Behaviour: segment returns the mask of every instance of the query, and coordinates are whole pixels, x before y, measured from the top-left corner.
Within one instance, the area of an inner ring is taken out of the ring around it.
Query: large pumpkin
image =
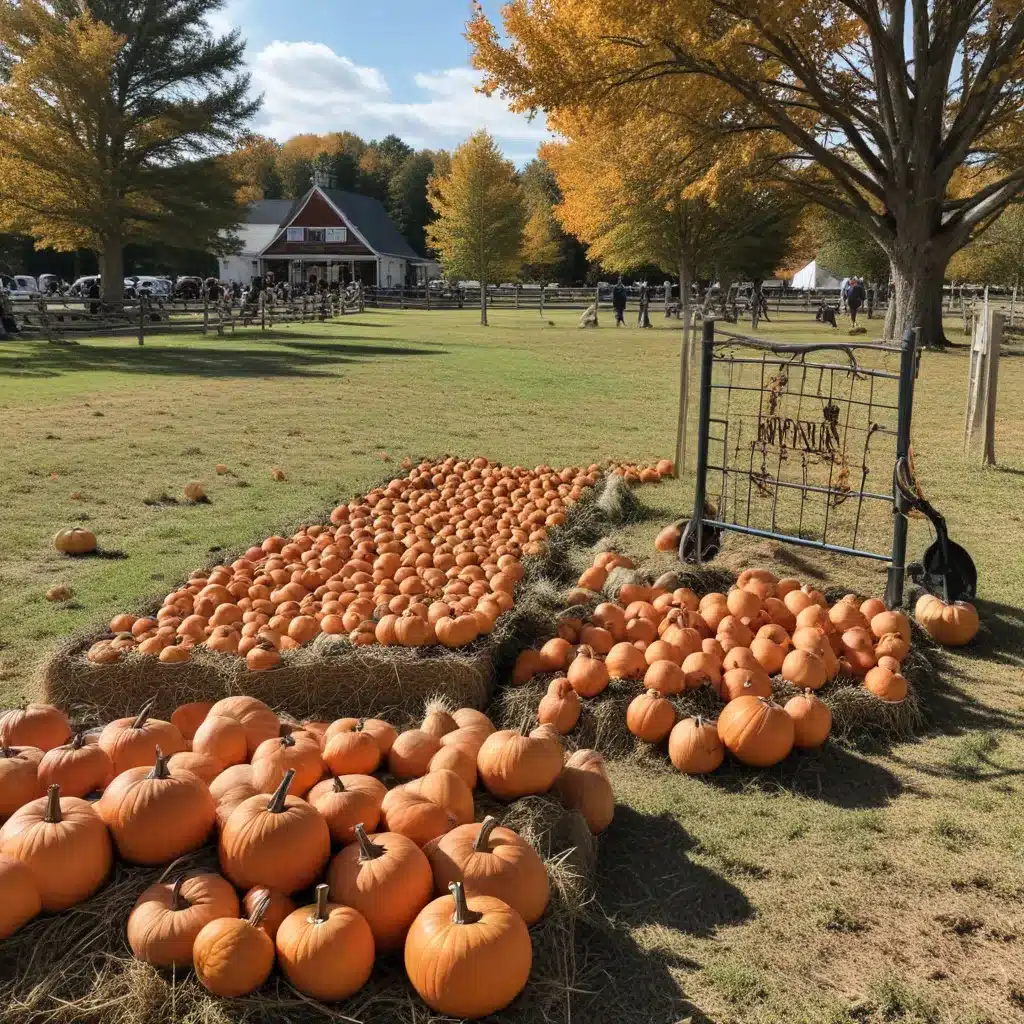
[[[374,963],[375,947],[372,931],[363,915],[351,907],[328,902],[329,885],[321,884],[316,887],[316,903],[296,910],[281,923],[275,938],[279,965],[286,978],[298,991],[311,998],[326,1002],[342,1000],[357,992],[368,980]]]
[[[326,821],[315,808],[299,798],[286,795],[294,771],[289,768],[274,795],[259,794],[244,800],[232,811],[220,833],[219,856],[222,870],[239,889],[260,885],[290,893],[309,886],[320,874],[330,854],[330,834]]]
[[[355,840],[355,825],[361,824],[372,832],[376,829],[381,817],[381,804],[387,792],[386,787],[377,779],[367,775],[352,774],[328,778],[314,786],[307,795],[308,802],[319,811],[326,821],[333,840],[341,846]]]
[[[608,687],[609,679],[609,671],[604,662],[600,660],[591,645],[584,645],[579,648],[577,655],[568,668],[567,677],[573,689],[583,698],[595,697]]]
[[[332,860],[327,875],[331,901],[357,909],[364,917],[371,928],[377,952],[385,952],[401,948],[410,925],[432,896],[433,880],[430,865],[424,853],[413,841],[402,835],[382,832],[369,838],[360,824],[355,827],[357,841],[341,850]]]
[[[967,602],[956,602],[949,605],[931,594],[923,594],[915,606],[915,619],[935,641],[943,645],[952,647],[966,645],[975,637],[980,626],[980,621],[974,605]],[[877,616],[872,622],[873,631],[876,623],[883,616]],[[887,628],[884,632],[893,632]]]
[[[219,875],[212,873],[201,873],[191,876],[179,875],[172,884],[157,882],[142,892],[128,918],[127,929],[128,942],[136,958],[159,967],[185,967],[192,964],[194,939],[208,922],[225,917],[237,917],[240,909],[237,894],[229,882]]]
[[[746,764],[761,767],[773,765],[785,758],[793,747],[795,732],[793,719],[767,697],[741,696],[727,704],[720,714],[717,727],[719,736],[724,744],[737,759]]]
[[[71,737],[70,724],[65,714],[50,704],[30,703],[23,709],[11,709],[0,714],[0,747],[35,747],[44,752],[66,743]]]
[[[38,767],[44,754],[39,748],[28,746],[0,746],[0,819],[4,819],[12,815],[20,808],[34,799],[39,791],[38,776]]]
[[[150,700],[134,718],[118,719],[106,725],[100,733],[98,744],[110,758],[116,776],[129,769],[154,765],[158,746],[166,756],[186,750],[186,742],[177,727],[168,722],[148,717],[154,701]]]
[[[414,794],[432,801],[450,812],[454,817],[458,825],[466,824],[474,820],[474,807],[472,791],[458,773],[448,769],[439,768],[429,772],[422,777],[407,784],[404,788]]]
[[[579,750],[570,757],[553,787],[553,791],[566,806],[578,810],[583,816],[592,834],[598,834],[604,831],[612,821],[615,803],[613,791],[605,770],[604,758],[595,750]]]
[[[44,910],[57,911],[66,909],[88,898],[101,886],[111,869],[112,855],[110,837],[105,825],[89,803],[76,797],[61,797],[58,785],[52,785],[45,796],[24,805],[0,828],[0,855],[21,861],[30,869],[34,877]]]
[[[519,913],[527,925],[532,925],[542,916],[548,904],[550,889],[547,871],[536,850],[511,829],[499,827],[496,817],[487,816],[482,823],[460,825],[424,849],[432,868],[436,893],[443,894],[453,882],[462,882],[468,896],[485,895],[501,899]]]
[[[720,766],[724,758],[724,747],[715,725],[698,716],[694,718],[686,718],[677,723],[670,734],[668,749],[670,761],[680,771],[686,774],[705,774],[715,770]]]
[[[386,758],[397,736],[396,730],[385,720],[373,718],[343,718],[330,723],[324,734],[324,745],[337,734],[346,732],[359,731],[369,733],[377,742],[380,752],[381,759]]]
[[[819,747],[824,743],[830,732],[832,721],[832,710],[809,689],[802,694],[795,695],[784,706],[784,710],[794,722],[794,746],[805,749]]]
[[[490,792],[501,799],[512,800],[522,796],[548,792],[562,768],[562,751],[558,744],[544,738],[525,736],[513,730],[501,730],[490,735],[481,746],[476,759],[480,780]]]
[[[193,947],[193,963],[198,980],[210,991],[222,997],[239,997],[255,991],[268,979],[274,963],[274,944],[260,925],[270,900],[266,895],[247,919],[223,917],[206,924],[196,936]]]
[[[656,690],[651,689],[637,696],[627,707],[626,716],[627,727],[632,735],[646,742],[659,743],[671,732],[676,718],[674,706]]]
[[[104,789],[114,777],[113,765],[107,753],[96,743],[86,743],[84,733],[78,732],[69,743],[51,748],[43,756],[38,765],[38,775],[39,791],[46,791],[51,784],[59,784],[62,793],[68,796],[84,797],[89,793]]]
[[[880,666],[876,666],[867,672],[864,678],[864,685],[866,689],[881,699],[889,702],[898,703],[905,699],[908,691],[908,682],[901,674]]]
[[[42,908],[42,904],[36,881],[29,867],[21,861],[0,855],[0,941],[6,939],[39,913]]]
[[[460,883],[452,882],[450,896],[439,897],[422,910],[410,928],[405,947],[405,967],[410,983],[427,1005],[439,1013],[458,1018],[475,1019],[497,1011],[511,1003],[527,984],[532,960],[532,946],[529,933],[521,916],[501,900],[487,896],[466,897]]]

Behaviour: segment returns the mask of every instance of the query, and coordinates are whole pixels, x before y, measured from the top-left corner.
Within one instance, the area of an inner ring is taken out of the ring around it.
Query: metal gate
[[[708,542],[723,530],[889,563],[886,600],[891,608],[902,603],[907,523],[895,510],[891,480],[897,460],[908,455],[916,363],[916,331],[908,330],[900,345],[771,342],[717,329],[713,320],[703,326],[695,511],[681,538],[680,556],[697,563],[708,554]]]

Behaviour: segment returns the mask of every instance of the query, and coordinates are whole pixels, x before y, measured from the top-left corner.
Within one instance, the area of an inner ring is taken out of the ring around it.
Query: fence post
[[[424,284],[425,292],[425,305],[428,312],[431,308],[430,299],[430,294],[429,279],[427,279]]]
[[[399,286],[400,294],[400,308],[403,309],[405,308],[405,296],[404,279]]]
[[[542,318],[544,315],[544,307],[545,289],[544,284],[542,281],[539,296],[539,314]]]
[[[203,299],[203,308],[202,331],[203,335],[206,335],[208,331],[209,316],[208,303],[208,294],[204,288]]]
[[[138,335],[138,345],[143,347],[144,343],[145,319],[145,297],[140,294],[139,301],[139,312]]]
[[[518,281],[515,286],[515,290],[514,307],[517,311],[520,307],[520,286]]]
[[[1005,314],[993,311],[990,315],[988,331],[987,372],[985,376],[985,415],[982,434],[983,461],[984,465],[995,465],[996,461],[994,449],[995,424],[1001,341],[1005,322]]]
[[[712,367],[714,340],[714,319],[704,319],[703,324],[699,410],[698,417],[697,460],[693,516],[680,541],[680,558],[683,559],[683,547],[688,535],[692,535],[694,543],[694,556],[697,564],[701,564],[704,510],[706,495],[706,475],[707,471],[711,400]]]
[[[914,383],[917,364],[916,356],[918,340],[918,328],[908,328],[903,335],[901,346],[900,372],[896,448],[896,461],[907,458],[909,453],[914,391]],[[891,564],[889,568],[885,598],[886,607],[897,608],[903,603],[907,527],[907,518],[897,510],[894,502],[893,512],[894,520]]]
[[[265,290],[261,290],[260,295],[261,328],[261,331],[265,330],[266,326],[266,294]]]

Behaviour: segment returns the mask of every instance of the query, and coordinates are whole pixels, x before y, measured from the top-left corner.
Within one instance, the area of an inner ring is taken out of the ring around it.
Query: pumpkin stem
[[[345,787],[341,779],[336,775],[332,777],[333,781],[334,791],[337,792],[346,792]]]
[[[48,787],[46,810],[44,816],[44,821],[51,824],[56,824],[62,821],[62,816],[60,804],[60,787],[56,783]]]
[[[248,919],[249,924],[255,927],[259,926],[269,907],[271,902],[271,895],[268,889],[259,899],[256,903]]]
[[[363,825],[360,823],[355,825],[355,832],[360,851],[359,862],[365,862],[376,859],[383,855],[385,851],[384,848],[372,842],[365,832]]]
[[[461,925],[473,924],[481,920],[483,915],[469,909],[466,900],[462,882],[452,882],[449,886],[449,890],[454,899],[455,907],[451,923]]]
[[[172,886],[171,893],[171,906],[173,911],[182,911],[188,909],[191,905],[185,898],[181,896],[181,889],[186,877],[184,874],[177,876]]]
[[[315,889],[316,901],[313,917],[310,919],[312,923],[322,923],[328,921],[328,901],[329,885],[321,883]]]
[[[0,746],[0,757],[8,758],[12,757],[16,754],[13,749],[4,744],[5,745]]]
[[[493,830],[498,824],[498,820],[495,816],[488,815],[481,824],[479,833],[473,844],[473,852],[489,852],[489,842],[490,836]]]
[[[281,746],[286,748],[295,746],[295,740],[291,733],[287,733],[281,737]]]
[[[161,749],[158,745],[156,748],[156,758],[155,763],[147,778],[152,779],[165,779],[170,777],[170,773],[168,767],[168,757],[162,753]]]
[[[272,796],[267,808],[270,813],[282,813],[285,809],[285,800],[289,786],[296,773],[294,769],[287,769],[281,782]]]
[[[155,700],[154,697],[143,706],[131,727],[134,729],[142,729],[148,718]]]

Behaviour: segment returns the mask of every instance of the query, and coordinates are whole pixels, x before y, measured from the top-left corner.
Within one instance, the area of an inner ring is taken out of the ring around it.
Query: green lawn
[[[582,935],[575,1019],[820,1024],[1024,1021],[1024,801],[1020,798],[1024,683],[1024,416],[1024,358],[1002,360],[996,471],[983,469],[961,452],[966,352],[924,355],[913,422],[917,466],[925,489],[979,565],[981,612],[988,628],[971,652],[944,658],[932,700],[933,731],[915,744],[832,747],[742,786],[615,768],[622,807],[602,843],[600,903],[606,920]],[[169,587],[220,549],[232,549],[319,512],[391,472],[403,456],[452,452],[522,463],[576,464],[613,456],[648,460],[669,455],[674,444],[679,331],[656,316],[656,330],[575,330],[578,313],[492,311],[489,330],[465,312],[368,312],[331,324],[217,336],[91,342],[72,347],[0,342],[0,437],[6,456],[0,480],[0,704],[27,694],[36,662],[58,638]],[[880,593],[884,584],[877,568],[803,551],[794,556],[801,574]],[[50,537],[59,527],[87,521],[111,559],[68,560],[54,554]],[[724,556],[731,565],[766,563],[791,568],[795,560],[774,545],[731,539]],[[686,514],[692,499],[692,477],[643,491],[667,520]],[[765,326],[761,333],[810,341],[817,326],[806,321]],[[660,522],[626,530],[621,543],[642,554]],[[46,603],[44,591],[58,581],[75,588],[75,601],[63,606]],[[202,480],[211,504],[184,503],[184,484]],[[930,541],[925,526],[911,527],[911,555]],[[276,465],[287,475],[280,484],[269,477]]]

